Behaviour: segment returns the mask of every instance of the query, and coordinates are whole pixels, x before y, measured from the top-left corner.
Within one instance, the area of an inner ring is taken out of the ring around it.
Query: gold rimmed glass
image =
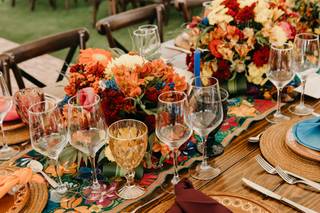
[[[113,123],[108,127],[109,143],[110,149],[114,158],[116,162],[122,169],[126,171],[126,175],[125,176],[127,180],[126,184],[121,188],[117,192],[118,196],[124,199],[134,199],[144,194],[145,190],[139,186],[134,183],[135,169],[141,162],[145,154],[147,147],[148,133],[148,129],[146,125],[142,122],[137,120],[131,119],[124,119]]]

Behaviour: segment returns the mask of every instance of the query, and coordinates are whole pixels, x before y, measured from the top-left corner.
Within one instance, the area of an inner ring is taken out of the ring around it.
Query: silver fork
[[[272,174],[277,174],[277,172],[275,168],[271,165],[259,154],[255,157],[255,158],[258,163],[267,173]]]
[[[314,188],[318,190],[320,190],[320,188],[319,184],[315,183],[314,183],[311,181],[302,180],[294,177],[288,174],[282,169],[278,166],[275,167],[276,171],[282,179],[288,183],[288,184],[293,185],[298,183],[302,183],[309,186]]]

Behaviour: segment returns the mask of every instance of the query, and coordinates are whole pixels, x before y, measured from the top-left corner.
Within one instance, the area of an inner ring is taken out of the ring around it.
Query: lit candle
[[[200,60],[201,53],[197,48],[194,53],[194,71],[195,81],[196,79],[195,84],[197,86],[201,86],[201,82],[199,78],[196,77],[200,77],[200,62],[201,58]]]

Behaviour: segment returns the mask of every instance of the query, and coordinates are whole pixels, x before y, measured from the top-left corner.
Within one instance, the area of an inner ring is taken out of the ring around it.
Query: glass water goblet
[[[319,35],[314,34],[310,33],[301,33],[296,35],[294,43],[293,54],[293,58],[294,58],[293,62],[294,64],[293,69],[294,67],[296,73],[301,80],[302,88],[299,104],[290,106],[289,111],[296,115],[308,115],[312,113],[314,109],[311,106],[304,103],[304,98],[305,86],[307,78],[310,74],[315,73],[319,67]]]
[[[107,127],[103,115],[100,103],[100,98],[97,94],[93,96],[92,103],[82,103],[80,96],[76,95],[69,99],[68,104],[68,130],[69,142],[73,147],[77,149],[81,152],[88,156],[92,167],[92,174],[93,182],[91,186],[83,187],[82,191],[82,195],[89,200],[94,202],[104,198],[108,196],[107,191],[106,185],[98,181],[97,177],[96,164],[95,160],[96,154],[106,143],[107,139]]]
[[[0,72],[0,123],[2,134],[2,146],[0,150],[0,160],[8,160],[19,152],[19,149],[13,147],[9,147],[7,141],[7,139],[5,135],[4,125],[3,124],[4,120],[8,113],[11,109],[13,105],[13,98],[11,97],[5,81],[2,72]]]
[[[289,120],[291,118],[281,113],[281,92],[284,87],[293,79],[294,75],[294,71],[292,67],[293,63],[292,64],[293,58],[293,45],[288,43],[283,44],[272,44],[270,49],[269,62],[269,69],[266,74],[268,78],[274,85],[277,89],[277,111],[274,113],[266,117],[266,120],[272,123],[277,123]]]
[[[178,173],[177,162],[177,151],[181,145],[187,141],[191,136],[193,132],[186,120],[187,106],[187,96],[184,92],[172,91],[168,91],[170,92],[165,92],[159,95],[158,100],[158,111],[156,117],[156,134],[160,141],[168,146],[173,153],[173,160],[174,174],[173,178],[171,182],[173,186],[177,184],[180,180]]]
[[[62,183],[62,181],[58,171],[59,163],[58,159],[60,154],[68,142],[68,140],[66,124],[63,119],[59,109],[55,102],[46,100],[46,101],[39,102],[31,105],[28,111],[29,117],[29,127],[31,144],[34,150],[41,154],[46,156],[55,162],[55,166],[56,172],[58,176],[59,182],[59,186],[55,190],[61,197],[67,194],[68,190],[66,185]]]
[[[129,119],[124,119],[113,123],[108,127],[109,143],[110,149],[114,158],[116,162],[122,169],[126,171],[125,176],[127,180],[126,184],[117,192],[118,196],[124,199],[134,199],[144,194],[145,190],[139,186],[134,183],[135,172],[135,168],[140,164],[145,154],[147,148],[148,134],[148,129],[146,125],[142,122],[137,120]]]
[[[203,159],[200,165],[197,166],[194,170],[190,170],[191,176],[196,179],[201,180],[209,180],[214,178],[220,174],[220,169],[215,168],[208,164],[207,157],[207,138],[209,134],[217,128],[222,123],[223,117],[223,110],[220,93],[219,83],[217,79],[212,77],[195,77],[191,79],[191,85],[190,91],[188,95],[188,102],[189,106],[188,113],[188,122],[195,132],[202,140],[202,144],[203,150],[201,150],[203,155]]]
[[[133,32],[134,48],[138,51],[139,55],[149,60],[151,60],[159,58],[161,54],[160,52],[161,44],[161,43],[157,25],[143,25]]]

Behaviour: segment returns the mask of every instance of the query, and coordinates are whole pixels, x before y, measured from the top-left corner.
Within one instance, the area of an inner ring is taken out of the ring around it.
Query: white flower
[[[269,8],[269,6],[268,2],[264,0],[259,0],[255,8],[254,9],[254,13],[255,15],[254,20],[259,23],[263,24],[269,21],[272,17],[272,12]]]
[[[210,12],[207,17],[209,21],[209,24],[212,25],[223,23],[228,23],[232,21],[233,19],[233,17],[227,14],[228,8],[227,8],[221,3],[225,0],[213,0],[210,7]]]
[[[248,74],[246,74],[246,75],[248,82],[250,82],[254,84],[263,86],[268,80],[268,79],[264,77],[265,74],[268,70],[269,69],[268,64],[265,64],[265,65],[261,67],[257,67],[254,63],[250,63],[248,66]]]
[[[105,73],[107,75],[113,74],[112,73],[111,69],[115,66],[123,65],[131,69],[132,69],[137,65],[143,65],[146,61],[147,60],[142,57],[137,55],[133,55],[125,54],[119,57],[114,59],[110,62],[106,68]]]
[[[247,6],[250,6],[254,3],[258,1],[256,0],[238,0],[238,1],[240,8],[243,8]]]
[[[239,73],[240,73],[244,72],[246,67],[245,64],[243,60],[238,60],[240,59],[233,61],[231,66],[231,70],[233,70]]]
[[[288,38],[287,39],[287,35],[286,33],[283,29],[283,28],[277,25],[276,25],[272,27],[270,31],[269,37],[270,43],[275,43],[282,44],[286,42]]]

